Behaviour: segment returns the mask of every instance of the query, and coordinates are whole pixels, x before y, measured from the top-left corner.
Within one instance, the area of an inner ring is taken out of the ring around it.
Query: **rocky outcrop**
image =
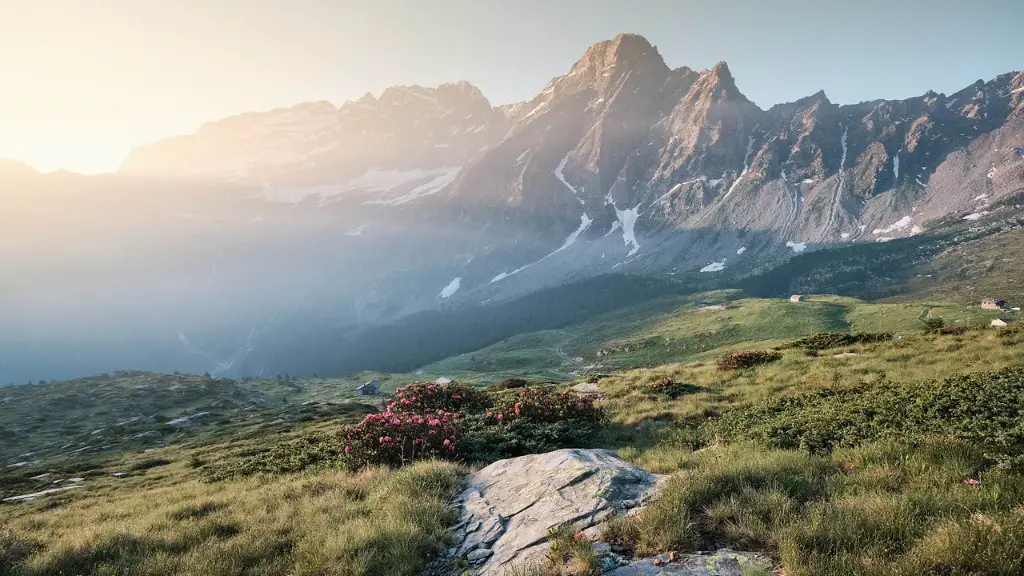
[[[469,476],[466,488],[459,498],[461,519],[455,530],[459,544],[445,553],[448,558],[465,559],[472,567],[473,574],[484,576],[499,576],[512,566],[527,566],[543,560],[548,548],[548,532],[553,528],[568,523],[583,531],[617,514],[630,514],[658,492],[665,477],[652,474],[624,461],[614,452],[606,450],[568,449],[498,461]]]
[[[760,554],[722,549],[712,553],[679,555],[665,554],[639,560],[606,572],[608,576],[739,576],[746,574],[770,573],[772,565],[768,558]],[[763,572],[751,570],[760,568]]]
[[[476,576],[502,576],[508,573],[529,573],[546,563],[551,529],[567,524],[592,539],[599,537],[601,523],[613,516],[635,514],[652,498],[657,496],[667,477],[649,473],[624,461],[614,452],[607,450],[564,449],[553,452],[498,461],[467,477],[466,487],[457,500],[461,519],[454,529],[457,545],[446,550],[427,570],[427,576],[471,575]],[[750,568],[771,569],[771,560],[762,554],[725,549],[694,554],[670,553],[634,560],[616,554],[608,543],[594,542],[592,547],[606,574],[616,576],[738,576],[751,573]]]

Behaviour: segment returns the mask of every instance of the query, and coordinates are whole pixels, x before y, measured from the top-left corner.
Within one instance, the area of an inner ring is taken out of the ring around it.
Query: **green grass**
[[[355,474],[337,470],[311,475],[291,475],[206,484],[193,479],[179,463],[156,478],[145,478],[146,486],[93,488],[89,497],[70,497],[5,509],[3,527],[0,531],[0,573],[11,576],[84,574],[165,575],[194,574],[213,575],[418,575],[425,558],[445,543],[454,512],[448,503],[458,487],[458,471],[453,465],[427,462],[394,472],[384,469],[371,469]]]
[[[896,299],[923,299],[942,300],[974,305],[983,298],[1001,298],[1011,302],[1013,306],[1020,306],[1024,301],[1024,263],[1020,257],[1020,247],[1024,241],[1024,229],[1014,229],[958,246],[913,269],[905,285],[907,295]]]
[[[595,317],[583,323],[560,330],[523,334],[480,350],[447,359],[425,368],[430,373],[448,374],[463,378],[492,380],[512,376],[522,376],[563,382],[582,372],[649,367],[693,360],[743,347],[770,347],[786,341],[820,332],[892,332],[899,335],[921,331],[922,319],[940,317],[952,325],[983,326],[1000,313],[949,302],[871,303],[853,298],[826,295],[812,296],[802,303],[791,303],[787,300],[746,298],[738,291],[728,290],[683,297],[665,297]],[[694,304],[696,299],[724,306],[725,310],[705,309]]]
[[[620,519],[610,524],[605,537],[641,555],[674,550],[687,552],[724,546],[770,552],[787,575],[1018,574],[1024,572],[1024,554],[1016,542],[1024,533],[1024,479],[1017,471],[1000,469],[999,452],[1021,454],[1020,413],[1021,343],[1009,331],[973,330],[954,336],[908,332],[901,340],[849,345],[806,357],[804,350],[786,349],[782,360],[747,370],[720,372],[709,355],[699,361],[625,372],[599,381],[613,423],[603,441],[640,466],[672,476],[663,496],[634,519]],[[673,399],[652,392],[650,384],[666,377],[688,385],[688,393]],[[988,371],[1015,366],[1016,370],[1002,375]],[[1001,463],[1019,468],[1013,457]],[[964,484],[964,480],[981,480],[979,485]]]
[[[1018,574],[1024,569],[1024,550],[1018,544],[1024,533],[1024,478],[994,469],[980,473],[985,460],[979,451],[965,444],[939,440],[912,447],[898,444],[873,444],[818,457],[797,451],[769,450],[757,445],[734,444],[691,454],[680,462],[683,470],[672,477],[660,498],[634,518],[612,522],[605,535],[643,555],[664,550],[701,550],[720,546],[771,551],[781,563],[787,576],[821,575]],[[977,487],[963,483],[965,479],[981,479]]]
[[[787,575],[1024,574],[1019,543],[1024,534],[1024,477],[997,466],[996,452],[1020,452],[1019,438],[1000,435],[1021,418],[1017,413],[986,414],[988,393],[1017,395],[1015,383],[979,381],[982,373],[1022,365],[1024,342],[1019,329],[972,329],[954,336],[923,332],[924,320],[941,317],[947,325],[981,327],[996,314],[942,299],[935,302],[869,302],[837,296],[815,296],[798,304],[723,291],[698,296],[726,308],[701,311],[690,297],[667,297],[603,315],[564,329],[520,335],[482,350],[426,366],[421,376],[364,373],[345,378],[261,379],[237,382],[184,375],[122,373],[52,385],[5,389],[0,411],[0,493],[3,497],[53,487],[73,476],[85,477],[83,488],[0,509],[0,575],[71,574],[414,574],[445,541],[460,467],[428,461],[397,472],[376,468],[355,474],[332,465],[338,432],[373,408],[354,398],[354,387],[376,375],[389,393],[400,383],[444,375],[482,384],[524,374],[535,380],[573,380],[573,372],[611,372],[599,382],[611,423],[594,441],[651,471],[674,475],[662,498],[634,520],[615,521],[608,536],[639,554],[730,546],[769,552]],[[782,348],[780,360],[746,369],[719,371],[715,364],[726,352],[775,348],[817,332],[892,332],[893,340],[845,342],[810,355],[803,348]],[[588,548],[570,539],[546,569],[552,574],[586,574],[595,567]],[[165,426],[168,419],[202,411],[212,412],[197,428],[175,429]],[[670,392],[650,385],[667,377],[674,380]],[[162,433],[154,439],[133,437],[152,428]],[[128,479],[109,476],[121,470],[134,473]]]

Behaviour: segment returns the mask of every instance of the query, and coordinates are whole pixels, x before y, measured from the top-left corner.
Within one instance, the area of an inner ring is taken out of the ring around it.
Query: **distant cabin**
[[[357,396],[375,396],[380,394],[380,383],[378,379],[374,378],[355,389]]]
[[[804,296],[800,295],[794,294],[789,299],[790,302],[794,303],[801,302],[804,300]]]
[[[990,325],[992,327],[1004,327],[1008,325],[1009,324],[1005,321],[999,318],[991,320]]]
[[[984,309],[1000,310],[1004,308],[1006,304],[1005,300],[995,299],[983,299],[981,303],[981,308]]]
[[[436,379],[435,383],[439,385],[445,385],[450,384],[454,381],[450,378],[444,377],[443,376]]]

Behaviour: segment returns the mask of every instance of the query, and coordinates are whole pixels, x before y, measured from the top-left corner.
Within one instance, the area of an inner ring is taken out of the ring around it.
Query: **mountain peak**
[[[711,68],[711,72],[715,73],[717,75],[722,78],[726,78],[731,79],[733,78],[730,70],[726,61],[719,61]]]
[[[599,42],[589,47],[585,52],[583,56],[573,67],[571,73],[595,74],[599,77],[604,74],[603,70],[616,69],[623,67],[632,68],[642,61],[650,59],[656,60],[658,67],[668,69],[656,48],[643,35],[622,33],[617,35],[613,39]]]

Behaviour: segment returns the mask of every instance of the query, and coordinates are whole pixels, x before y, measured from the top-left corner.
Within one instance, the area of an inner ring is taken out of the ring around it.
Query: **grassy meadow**
[[[425,367],[421,379],[446,374],[479,383],[525,373],[537,381],[597,381],[609,422],[589,445],[616,449],[626,460],[671,477],[662,497],[636,517],[613,520],[603,537],[628,555],[699,551],[725,546],[768,553],[785,576],[1024,574],[1024,478],[1020,476],[1024,442],[1024,330],[986,328],[996,313],[944,302],[872,302],[822,295],[798,304],[723,291],[685,298],[669,297],[610,313],[564,329],[521,335],[482,350]],[[445,545],[456,515],[451,503],[460,475],[480,462],[422,462],[395,471],[377,467],[348,472],[333,462],[342,428],[380,406],[384,399],[355,399],[352,391],[372,373],[340,379],[302,378],[224,381],[197,376],[132,373],[5,390],[6,402],[0,406],[6,443],[0,485],[3,497],[78,483],[82,487],[24,502],[0,504],[0,576],[150,574],[304,574],[329,576],[415,574]],[[544,575],[597,575],[596,559],[565,534]],[[821,332],[887,332],[887,338],[820,349],[794,345],[795,339]],[[716,363],[726,353],[747,350],[777,351],[779,359],[743,369],[721,371]],[[205,411],[212,413],[186,429],[163,426],[166,420]],[[380,375],[386,393],[417,375]],[[947,335],[925,327],[939,317],[949,329]],[[134,437],[154,428],[160,437]]]

